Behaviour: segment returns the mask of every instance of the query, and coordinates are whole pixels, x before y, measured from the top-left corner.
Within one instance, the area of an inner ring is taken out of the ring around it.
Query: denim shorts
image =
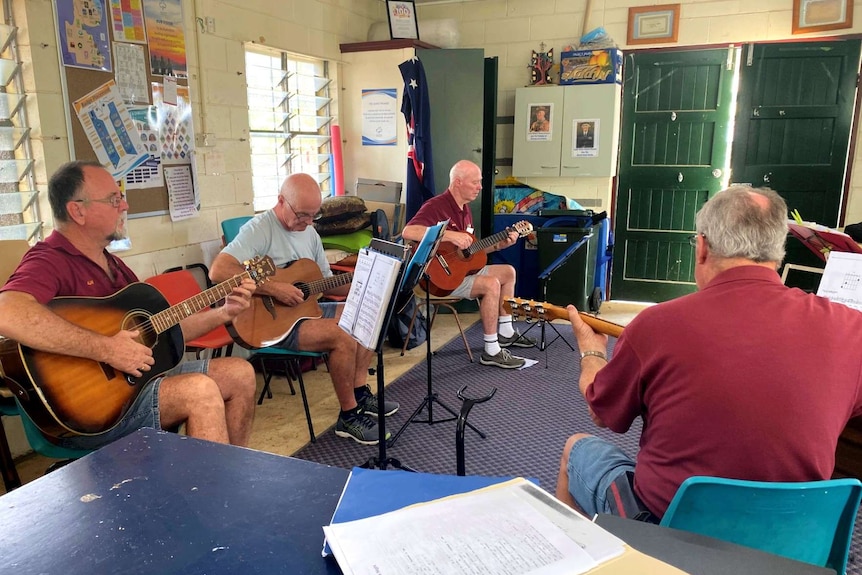
[[[464,280],[448,297],[455,297],[465,299],[476,299],[475,297],[471,298],[472,288],[476,277],[480,275],[486,275],[489,267],[485,266],[475,274],[468,275]]]
[[[567,469],[569,480],[568,491],[582,510],[591,518],[597,513],[611,513],[606,496],[607,490],[616,478],[635,468],[635,462],[618,447],[598,437],[590,436],[577,441],[573,446],[567,464]]]
[[[284,341],[278,344],[278,347],[290,350],[299,350],[298,333],[299,327],[305,320],[300,320]],[[344,304],[333,302],[321,302],[320,305],[322,313],[321,319],[331,319],[335,317],[339,306]]]
[[[120,422],[108,432],[94,436],[78,436],[59,440],[59,446],[74,449],[84,449],[93,450],[129,434],[143,427],[150,427],[161,431],[159,404],[159,391],[161,382],[165,377],[193,373],[208,373],[209,359],[203,360],[182,362],[177,366],[155,379],[145,386]]]

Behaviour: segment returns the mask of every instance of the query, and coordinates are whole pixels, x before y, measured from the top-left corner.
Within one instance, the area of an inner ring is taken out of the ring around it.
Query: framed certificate
[[[391,39],[419,39],[415,2],[406,0],[387,0],[386,3]]]

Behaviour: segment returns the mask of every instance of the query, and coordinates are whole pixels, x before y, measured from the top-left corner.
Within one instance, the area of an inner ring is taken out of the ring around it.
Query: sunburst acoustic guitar
[[[176,366],[182,360],[185,346],[179,322],[223,299],[247,277],[260,284],[275,272],[272,259],[265,257],[246,262],[244,272],[171,307],[157,288],[145,283],[133,283],[110,296],[102,298],[80,297],[57,297],[47,305],[52,311],[71,323],[105,336],[112,336],[122,330],[139,330],[139,342],[153,349],[154,366],[140,377],[135,377],[117,370],[107,364],[84,358],[39,351],[7,339],[0,342],[0,374],[23,408],[41,431],[51,440],[81,435],[98,435],[115,427],[148,382]]]
[[[521,238],[529,235],[533,230],[532,224],[527,221],[520,221],[493,235],[483,239],[477,240],[466,249],[459,249],[454,243],[441,241],[435,255],[430,261],[426,269],[430,282],[430,286],[422,286],[432,295],[440,297],[448,295],[458,287],[468,275],[475,274],[485,266],[487,262],[486,249],[507,238],[511,231],[516,231]]]
[[[323,314],[318,302],[323,292],[351,283],[353,276],[352,272],[338,274],[325,278],[316,262],[310,259],[300,259],[289,263],[283,268],[276,270],[272,281],[293,284],[303,292],[304,301],[297,306],[287,306],[269,295],[253,294],[251,306],[236,317],[227,327],[229,332],[236,342],[248,349],[258,349],[274,345],[285,340],[300,320],[320,318]]]

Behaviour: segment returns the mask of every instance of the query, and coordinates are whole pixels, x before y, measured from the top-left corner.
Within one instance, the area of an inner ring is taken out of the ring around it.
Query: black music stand
[[[459,416],[457,412],[440,400],[437,393],[433,392],[432,383],[432,371],[431,362],[433,355],[431,347],[431,327],[430,322],[431,314],[430,309],[431,303],[429,290],[425,289],[426,313],[425,317],[426,329],[426,360],[427,374],[426,378],[427,390],[425,398],[393,437],[388,441],[390,448],[412,422],[432,424],[441,423],[457,420]],[[432,257],[445,229],[445,225],[435,242],[434,249],[421,267],[421,276],[417,277],[410,289],[410,295],[413,296],[413,288],[420,278],[429,286],[430,279],[426,273],[426,268]],[[451,417],[434,420],[433,415],[433,408],[434,402],[449,413]],[[488,436],[470,423],[464,423],[470,428],[477,433],[484,439]],[[427,407],[427,419],[416,419]]]
[[[425,269],[435,252],[445,230],[447,221],[436,226],[429,227],[423,239],[414,251],[413,257],[402,265],[393,292],[390,297],[387,310],[374,349],[377,355],[377,363],[376,370],[378,405],[384,406],[385,383],[383,353],[383,345],[390,321],[396,310],[402,309],[413,295],[415,287],[424,274]],[[380,413],[378,419],[378,456],[371,458],[360,467],[385,470],[389,465],[395,468],[410,471],[415,471],[404,465],[398,460],[386,456],[387,436],[385,428],[386,416]],[[401,258],[403,262],[406,246],[380,240],[372,240],[371,248]],[[402,255],[398,256],[399,248]]]

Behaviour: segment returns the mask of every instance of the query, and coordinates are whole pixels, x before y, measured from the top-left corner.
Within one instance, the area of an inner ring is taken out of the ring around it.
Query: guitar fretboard
[[[471,256],[492,246],[507,238],[511,228],[507,228],[486,238],[477,241],[464,251]]]
[[[183,320],[227,297],[235,287],[239,286],[243,279],[251,277],[250,272],[247,271],[236,276],[160,312],[153,315],[151,321],[156,333],[163,333]]]
[[[341,286],[351,283],[353,276],[353,272],[338,274],[325,278],[309,282],[303,282],[309,295],[322,293]]]

